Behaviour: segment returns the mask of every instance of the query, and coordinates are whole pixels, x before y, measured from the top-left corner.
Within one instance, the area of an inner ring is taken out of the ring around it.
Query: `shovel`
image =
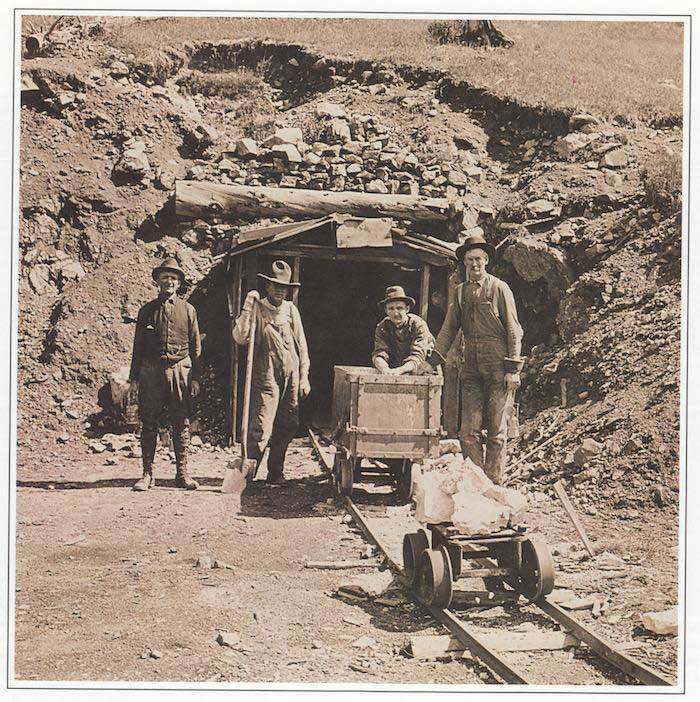
[[[234,459],[228,463],[221,491],[223,493],[241,493],[248,481],[254,478],[257,466],[257,460],[247,458],[247,445],[252,373],[257,316],[257,304],[254,300],[251,312],[252,319],[250,325],[244,392],[242,419],[242,436],[241,440],[242,456]]]

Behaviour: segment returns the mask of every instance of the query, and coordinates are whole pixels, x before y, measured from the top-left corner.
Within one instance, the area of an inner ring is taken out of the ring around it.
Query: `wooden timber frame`
[[[426,319],[430,300],[431,275],[434,268],[446,268],[453,257],[453,246],[436,239],[423,237],[402,231],[406,240],[396,240],[393,245],[385,247],[338,248],[334,246],[299,241],[295,238],[265,241],[263,236],[232,247],[227,256],[226,269],[226,295],[230,325],[229,384],[228,420],[231,442],[239,442],[238,419],[240,399],[239,376],[245,353],[233,340],[232,332],[246,293],[257,287],[258,273],[263,272],[260,267],[260,256],[285,259],[291,263],[293,282],[303,282],[303,261],[309,259],[370,264],[407,264],[419,270],[420,288],[416,308],[417,313]],[[299,304],[299,288],[293,288],[291,298],[295,305]],[[309,231],[313,229],[315,222],[310,221]],[[425,239],[425,248],[419,247]],[[328,222],[320,222],[324,227]]]

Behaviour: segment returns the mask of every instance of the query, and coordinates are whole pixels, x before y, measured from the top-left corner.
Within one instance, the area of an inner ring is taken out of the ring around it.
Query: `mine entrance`
[[[518,311],[519,320],[523,329],[522,354],[527,356],[533,347],[539,344],[552,345],[558,337],[557,314],[559,303],[558,296],[550,290],[545,280],[527,281],[522,279],[511,264],[506,261],[499,261],[493,269],[493,274],[501,278],[507,282],[513,293]]]
[[[333,366],[338,365],[370,366],[376,325],[383,315],[376,304],[383,298],[387,285],[402,285],[409,296],[418,300],[420,288],[420,268],[396,263],[305,259],[301,263],[301,288],[299,294],[299,307],[306,334],[311,364],[310,379],[312,394],[302,405],[302,425],[327,426],[330,421],[333,381]]]

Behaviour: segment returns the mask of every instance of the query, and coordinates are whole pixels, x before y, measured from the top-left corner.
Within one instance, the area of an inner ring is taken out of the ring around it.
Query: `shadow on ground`
[[[327,504],[327,499],[332,495],[330,486],[325,476],[315,475],[296,479],[290,479],[278,484],[269,484],[262,480],[257,480],[249,484],[241,495],[240,515],[252,517],[267,517],[275,519],[289,519],[305,517],[325,517],[338,513],[342,508],[335,504]]]
[[[99,489],[106,488],[114,488],[131,489],[139,477],[131,478],[116,478],[91,481],[40,480],[19,480],[15,483],[18,488],[26,488],[50,490]],[[212,487],[218,490],[221,484],[221,478],[212,478],[192,476],[199,483],[200,487]],[[163,479],[157,478],[157,486],[153,489],[167,488],[185,490],[176,487],[174,479]]]

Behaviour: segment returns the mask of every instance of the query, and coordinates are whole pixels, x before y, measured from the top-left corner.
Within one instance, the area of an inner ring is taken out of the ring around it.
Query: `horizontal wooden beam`
[[[206,218],[212,215],[223,215],[245,220],[290,217],[294,219],[314,219],[336,213],[342,213],[362,217],[387,217],[398,220],[407,220],[423,228],[447,229],[449,202],[446,198],[392,194],[378,194],[350,191],[324,191],[224,184],[200,181],[177,181],[175,188],[175,208],[177,217],[189,219]]]

